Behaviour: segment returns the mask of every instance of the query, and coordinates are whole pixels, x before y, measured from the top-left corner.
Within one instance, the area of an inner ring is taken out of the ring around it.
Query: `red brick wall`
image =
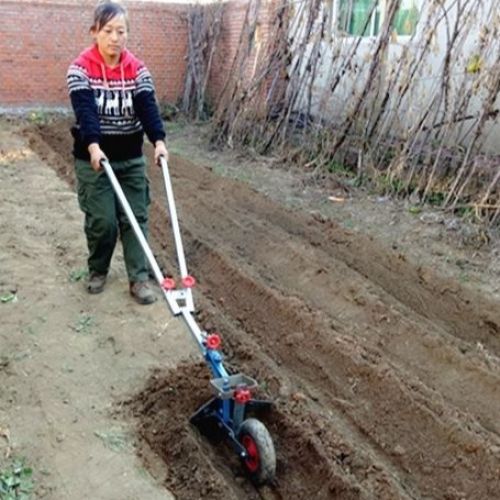
[[[95,1],[47,0],[0,0],[0,107],[39,105],[68,105],[65,76],[69,64],[83,49],[93,43],[88,32],[93,19]],[[128,48],[146,63],[153,76],[158,96],[161,101],[175,102],[181,94],[186,64],[187,25],[185,18],[186,6],[151,2],[129,1],[127,5],[131,27]]]
[[[0,107],[23,106],[69,106],[65,78],[68,65],[83,49],[92,43],[89,32],[96,0],[0,0]],[[128,48],[144,61],[153,75],[159,100],[175,102],[182,96],[183,84],[186,67],[187,35],[187,24],[185,15],[189,6],[180,4],[170,4],[130,0],[125,3],[129,12],[131,29]],[[224,15],[221,37],[210,78],[208,92],[213,101],[218,98],[229,74],[238,48],[249,0],[230,0],[224,6]],[[263,0],[259,18],[261,37],[267,37],[274,0]],[[246,76],[250,79],[254,63],[247,60]]]

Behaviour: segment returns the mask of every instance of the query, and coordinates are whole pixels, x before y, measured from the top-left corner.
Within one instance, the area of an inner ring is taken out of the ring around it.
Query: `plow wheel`
[[[243,459],[243,464],[246,471],[254,483],[259,485],[268,482],[274,479],[276,468],[276,458],[274,446],[270,435],[267,429],[262,422],[254,418],[249,418],[242,423],[239,434],[239,440],[247,452],[247,457]]]

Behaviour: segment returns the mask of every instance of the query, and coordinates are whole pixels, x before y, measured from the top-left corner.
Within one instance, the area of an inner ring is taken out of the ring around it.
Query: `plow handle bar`
[[[168,165],[166,158],[162,155],[160,158],[160,164],[163,175],[168,206],[174,238],[176,248],[179,270],[182,278],[186,278],[188,274],[182,240],[179,225],[173,191]]]
[[[104,169],[125,212],[144,252],[159,285],[162,286],[164,277],[147,242],[128,202],[108,160],[102,159],[100,163]],[[178,218],[168,165],[167,161],[164,156],[160,156],[160,163],[163,175],[168,206],[174,237],[180,274],[182,278],[186,278],[188,274],[183,245],[179,225]]]
[[[163,283],[165,279],[159,266],[141,229],[110,164],[107,159],[102,159],[100,163],[107,175],[119,201],[124,210],[155,277],[171,310],[174,315],[182,314],[187,326],[197,343],[203,355],[206,356],[207,352],[205,345],[205,334],[199,327],[187,307],[179,307],[174,292],[170,292],[164,289]],[[164,177],[171,220],[172,224],[179,263],[181,273],[185,273],[182,277],[187,276],[187,272],[181,238],[174,201],[172,188],[166,159],[162,157],[160,159]],[[225,374],[224,368],[218,363],[215,372]],[[187,290],[187,295],[191,298],[191,290]]]

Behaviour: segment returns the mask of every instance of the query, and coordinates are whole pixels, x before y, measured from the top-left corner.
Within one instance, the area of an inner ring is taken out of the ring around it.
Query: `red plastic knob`
[[[170,278],[165,278],[162,283],[162,288],[168,291],[172,290],[176,288],[176,284],[174,279]]]
[[[214,333],[216,334],[211,334],[206,337],[206,347],[211,350],[216,350],[220,347],[221,343],[221,338],[218,334]]]
[[[182,279],[182,283],[185,289],[186,288],[191,288],[195,286],[196,282],[195,278],[193,276],[189,275]]]
[[[243,388],[239,388],[241,389],[236,389],[234,393],[234,398],[237,403],[241,404],[245,404],[249,402],[251,398],[251,392],[249,389]]]

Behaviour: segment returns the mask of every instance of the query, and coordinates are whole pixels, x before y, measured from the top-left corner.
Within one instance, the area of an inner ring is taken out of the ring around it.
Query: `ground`
[[[303,174],[278,168],[263,158],[250,160],[233,153],[210,152],[203,141],[203,127],[171,125],[171,169],[188,264],[196,279],[196,318],[203,329],[221,331],[227,366],[258,379],[262,395],[275,401],[271,414],[262,416],[275,441],[278,461],[276,482],[257,489],[241,474],[240,464],[225,446],[212,446],[189,425],[188,417],[210,396],[207,371],[182,321],[171,317],[163,301],[147,307],[136,305],[128,295],[121,253],[114,259],[109,285],[101,296],[88,296],[84,289],[85,245],[80,214],[74,192],[67,119],[62,118],[35,125],[25,120],[3,118],[0,124],[0,287],[2,328],[0,332],[0,449],[3,471],[18,457],[33,469],[35,498],[61,499],[224,498],[413,498],[473,499],[497,498],[500,485],[500,368],[499,247],[494,235],[446,214],[390,200],[374,192],[352,190],[341,184],[313,184]],[[162,180],[158,169],[152,169],[151,245],[163,269],[176,276],[172,240],[166,223]]]

